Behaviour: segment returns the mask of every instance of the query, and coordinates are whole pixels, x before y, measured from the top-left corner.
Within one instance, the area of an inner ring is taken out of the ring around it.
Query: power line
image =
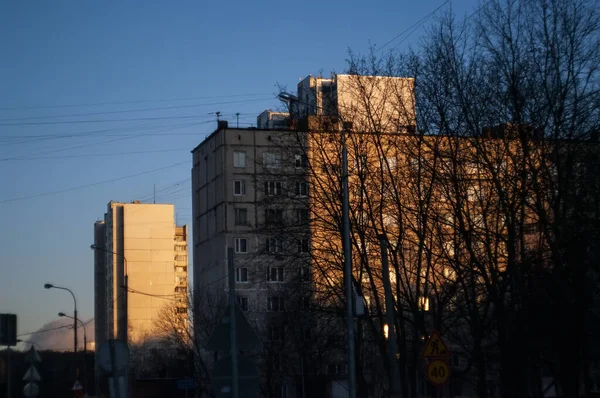
[[[34,334],[47,332],[64,328],[72,327],[71,323],[67,325],[64,325],[62,326],[45,329],[40,330],[33,332],[20,334],[15,337],[20,337]]]
[[[44,155],[49,153],[53,153],[60,152],[68,150],[81,148],[96,145],[118,141],[145,136],[149,135],[149,133],[144,133],[140,134],[136,134],[124,136],[120,136],[120,138],[91,143],[78,145],[69,147],[39,152],[27,155],[20,155],[12,157],[6,158],[0,158],[0,162],[21,159],[30,156]],[[176,127],[163,131],[161,135],[167,132],[176,130],[182,128],[190,127],[196,125],[204,124],[209,122],[201,122],[195,123],[188,124],[184,126]]]
[[[57,118],[92,116],[112,114],[117,114],[141,112],[164,110],[190,108],[208,106],[232,104],[237,103],[255,102],[262,101],[269,99],[273,99],[273,97],[264,98],[241,100],[220,102],[197,104],[180,105],[174,106],[149,108],[125,110],[98,112],[84,113],[61,115],[40,116],[13,118],[8,118],[0,119],[0,122],[11,121],[36,120],[42,119]]]
[[[157,153],[167,152],[184,151],[189,151],[189,148],[175,148],[173,149],[152,150],[144,151],[118,152],[110,153],[93,154],[77,155],[51,156],[32,157],[13,159],[7,159],[10,160],[29,160],[52,159],[61,159],[76,158],[99,157],[115,156],[130,155],[142,154]]]
[[[32,195],[9,199],[1,200],[0,203],[6,203],[29,199],[61,193],[67,192],[71,191],[109,183],[131,178],[163,170],[169,168],[175,167],[184,164],[188,164],[188,161],[185,161],[154,169],[130,175],[108,180],[63,189],[59,190],[36,194]]]
[[[394,47],[395,48],[409,37],[416,29],[409,31],[416,26],[417,28],[421,25],[428,19],[432,16],[440,9],[451,0],[446,0],[442,4],[425,16],[401,32],[393,38],[374,51],[376,52],[380,51],[387,46],[403,35],[410,31],[411,32]]]
[[[44,125],[67,124],[73,124],[94,123],[117,122],[139,121],[162,120],[174,120],[185,119],[204,118],[207,116],[193,115],[188,115],[184,116],[178,116],[156,117],[139,118],[119,119],[100,119],[96,120],[62,121],[36,122],[8,123],[0,123],[0,126],[14,126],[37,125]]]
[[[254,94],[240,94],[232,95],[210,96],[193,97],[175,98],[168,99],[148,100],[126,101],[118,101],[97,103],[79,104],[73,104],[51,105],[16,107],[12,107],[0,108],[0,111],[22,110],[31,109],[41,109],[64,108],[75,107],[98,106],[112,105],[135,104],[159,102],[179,101],[196,100],[204,99],[223,98],[246,97],[268,95],[273,93],[256,93]]]

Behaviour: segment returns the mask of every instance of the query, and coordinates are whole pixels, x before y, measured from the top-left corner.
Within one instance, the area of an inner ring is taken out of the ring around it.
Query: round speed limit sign
[[[428,381],[433,384],[437,386],[444,384],[448,381],[450,374],[450,369],[446,361],[437,359],[431,361],[428,365],[426,371]]]

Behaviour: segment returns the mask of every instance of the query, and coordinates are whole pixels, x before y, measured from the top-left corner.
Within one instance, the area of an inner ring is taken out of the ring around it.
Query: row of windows
[[[267,298],[267,310],[273,312],[280,312],[285,311],[285,305],[286,301],[284,297],[280,296],[273,296]],[[246,296],[241,296],[237,295],[237,302],[240,308],[244,311],[249,311],[249,298]],[[301,309],[306,310],[310,309],[310,298],[306,296],[303,296],[300,301]]]
[[[282,253],[284,248],[283,241],[281,238],[267,238],[265,241],[265,252],[272,254]],[[234,249],[235,253],[240,254],[245,254],[249,252],[249,245],[248,238],[234,238]],[[305,238],[297,240],[296,245],[296,253],[310,253],[310,244],[309,239]]]
[[[271,224],[275,224],[284,222],[284,209],[265,209],[265,219],[266,223]],[[234,219],[235,225],[248,225],[248,209],[244,208],[234,208]],[[308,209],[294,209],[294,221],[298,224],[303,225],[309,223],[309,213]]]
[[[263,155],[263,167],[274,168],[281,166],[281,154],[269,152],[265,152]],[[247,153],[244,151],[233,151],[233,164],[235,168],[243,168],[247,167]],[[296,168],[306,168],[308,165],[308,159],[306,155],[302,154],[296,154],[294,160],[294,164]]]
[[[281,182],[273,181],[275,182],[265,182],[265,192],[272,196],[277,195],[282,195],[283,191],[282,188],[283,186]],[[247,191],[246,186],[246,180],[240,179],[242,180],[233,180],[233,196],[245,196]],[[294,191],[296,196],[308,196],[308,183],[304,181],[296,181],[295,184],[295,189]]]
[[[284,267],[268,267],[266,276],[267,282],[276,283],[280,283],[285,281],[285,271]],[[235,279],[237,283],[249,283],[248,267],[238,267],[235,271]],[[298,267],[298,273],[299,277],[302,282],[310,282],[310,271],[309,267]]]

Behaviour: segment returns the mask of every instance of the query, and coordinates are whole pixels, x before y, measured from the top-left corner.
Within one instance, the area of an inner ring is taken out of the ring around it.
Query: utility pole
[[[390,363],[390,378],[389,385],[391,394],[390,396],[395,398],[400,397],[400,389],[398,377],[399,373],[397,354],[396,335],[395,330],[394,301],[391,287],[388,257],[388,246],[387,237],[383,234],[378,237],[380,241],[384,290],[386,307],[386,316],[388,327],[388,342],[387,340],[388,355]]]
[[[11,357],[10,353],[11,354],[10,346],[11,345],[7,346],[7,398],[12,398],[12,386]]]
[[[239,117],[240,113],[238,111],[236,114],[236,128],[239,128]]]
[[[229,295],[230,325],[231,351],[232,381],[232,393],[233,398],[239,398],[238,370],[236,328],[235,305],[235,278],[234,255],[234,249],[229,247],[227,251],[228,267]]]
[[[349,125],[342,121],[342,134],[341,138],[342,144],[342,179],[343,201],[342,212],[343,226],[344,271],[346,294],[346,299],[348,350],[348,384],[349,398],[356,398],[357,394],[356,387],[356,370],[355,341],[353,305],[354,298],[352,282],[353,277],[352,268],[350,233],[349,204],[349,197],[348,180],[349,176],[348,169],[348,158],[346,140],[346,130]]]

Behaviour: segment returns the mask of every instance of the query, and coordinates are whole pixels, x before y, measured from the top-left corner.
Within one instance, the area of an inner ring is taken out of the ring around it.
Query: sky
[[[79,315],[83,319],[93,318],[93,223],[102,218],[109,200],[153,202],[156,189],[156,203],[175,203],[178,224],[191,224],[190,151],[216,128],[216,112],[235,126],[238,112],[240,127],[256,123],[256,116],[264,110],[282,108],[275,96],[281,84],[293,92],[299,79],[311,75],[345,72],[348,49],[364,55],[371,45],[382,46],[396,37],[384,50],[417,47],[421,36],[439,13],[450,8],[460,17],[477,10],[477,0],[365,1],[346,0],[289,2],[261,1],[10,1],[0,2],[0,313],[17,313],[19,334],[23,336],[57,320],[57,312],[73,313],[73,300],[67,291],[43,289],[44,282],[71,288],[76,296]],[[443,5],[435,16],[424,18]]]

